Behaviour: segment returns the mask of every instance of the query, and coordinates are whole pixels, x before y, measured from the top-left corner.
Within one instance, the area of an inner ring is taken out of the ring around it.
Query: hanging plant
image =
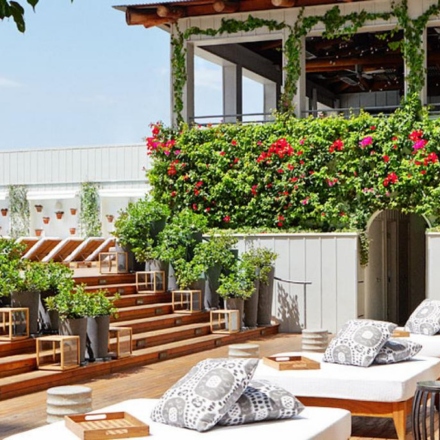
[[[9,203],[11,214],[10,218],[11,228],[11,237],[16,238],[29,235],[29,225],[30,213],[29,204],[27,198],[27,188],[23,186],[10,185],[8,189],[9,197]]]
[[[93,183],[88,182],[81,184],[80,197],[80,227],[83,237],[96,237],[101,236],[100,207],[100,203],[97,185]]]

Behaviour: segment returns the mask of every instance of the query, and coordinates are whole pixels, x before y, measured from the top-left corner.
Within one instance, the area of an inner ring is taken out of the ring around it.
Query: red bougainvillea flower
[[[434,152],[432,152],[428,154],[428,155],[424,160],[424,165],[426,166],[430,163],[434,163],[438,162],[438,157],[436,153]]]
[[[281,160],[286,156],[292,156],[294,152],[292,147],[285,138],[279,139],[270,146],[267,152],[262,152],[257,159],[257,163],[262,163],[260,162],[266,161],[266,163],[270,163],[267,161],[272,158],[273,155],[278,156]]]
[[[198,204],[194,203],[193,202],[192,209],[195,211],[199,210],[198,209]]]
[[[359,142],[359,144],[361,147],[365,147],[371,145],[373,142],[373,138],[370,136],[368,136],[364,138]]]
[[[409,137],[409,139],[415,142],[421,139],[423,135],[423,131],[421,130],[415,130],[411,132],[408,137]]]
[[[374,131],[375,129],[376,131],[376,126],[370,126],[370,130]]]
[[[223,217],[223,221],[227,223],[231,222],[230,221],[230,216],[227,215]]]
[[[170,195],[172,196],[170,197],[174,197],[178,194],[177,193],[176,191],[172,191]]]
[[[221,155],[219,156],[224,156],[227,154],[223,151],[222,150],[219,154]]]
[[[416,141],[415,142],[413,145],[413,149],[416,150],[416,151],[424,148],[428,142],[428,141],[424,139],[420,139]]]
[[[306,199],[301,200],[301,204],[303,205],[307,205],[309,202],[309,197],[304,198]]]
[[[383,158],[384,162],[387,163],[388,163],[390,159],[388,155],[384,155]]]
[[[394,184],[398,182],[398,176],[393,172],[392,172],[384,179],[383,184],[386,187],[391,184]]]
[[[257,191],[258,185],[253,185],[251,189],[251,191],[254,197],[255,196],[257,195]]]
[[[203,185],[203,181],[199,181],[194,185],[198,188],[199,188]]]
[[[288,170],[292,171],[292,169],[293,171],[295,167],[293,167],[295,166],[289,163],[287,166]]]
[[[237,144],[237,142],[235,139],[231,141],[231,145],[234,146],[238,145]]]
[[[336,178],[332,179],[327,179],[327,183],[329,187],[331,187],[335,185],[338,181],[338,179]]]
[[[283,174],[284,172],[284,170],[283,169],[279,169],[276,171],[280,174]]]
[[[336,151],[342,151],[344,147],[344,142],[340,139],[336,139],[329,148],[329,152],[332,153]]]
[[[205,208],[205,212],[208,212],[206,213],[210,212],[211,208],[210,207],[206,207],[208,208]]]
[[[197,189],[194,189],[194,193],[196,197],[197,196],[200,194],[200,191]]]

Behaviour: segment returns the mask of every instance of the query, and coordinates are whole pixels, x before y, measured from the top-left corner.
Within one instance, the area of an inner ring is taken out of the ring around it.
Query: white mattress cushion
[[[434,335],[440,331],[440,300],[424,299],[410,316],[405,325],[405,329],[415,334]]]
[[[266,365],[261,360],[254,374],[254,379],[268,380],[279,385],[289,391],[301,400],[301,396],[314,397],[322,397],[372,401],[391,402],[404,401],[414,396],[418,381],[435,380],[440,376],[440,359],[417,356],[408,361],[385,365],[373,365],[367,368],[322,362],[323,353],[303,352],[295,353],[281,353],[273,356],[303,356],[320,362],[320,369],[314,370],[289,370],[281,371]]]
[[[275,431],[277,438],[291,438],[297,440],[347,440],[351,434],[351,416],[348,411],[335,408],[308,407],[298,416],[293,419],[288,419],[225,427],[215,426],[212,430],[202,433],[192,430],[170,426],[154,422],[150,419],[149,415],[158,401],[157,399],[132,399],[93,412],[98,413],[105,412],[126,411],[143,422],[149,424],[151,437],[157,440],[177,439],[182,440],[242,440],[246,438],[273,438]],[[66,428],[63,421],[51,424],[5,438],[4,440],[78,440],[78,437]]]

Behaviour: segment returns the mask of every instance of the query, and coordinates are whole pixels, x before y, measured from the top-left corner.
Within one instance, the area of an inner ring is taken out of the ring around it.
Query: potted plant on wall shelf
[[[2,208],[1,210],[1,214],[2,216],[6,216],[8,212],[8,208]]]
[[[35,206],[37,212],[42,212],[43,208],[44,207],[40,204],[38,204],[36,205]]]
[[[61,220],[64,214],[64,211],[56,211],[55,214],[56,214],[56,218],[60,220],[60,218]]]

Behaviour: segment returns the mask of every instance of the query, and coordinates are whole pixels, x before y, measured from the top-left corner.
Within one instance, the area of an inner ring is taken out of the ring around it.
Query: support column
[[[223,66],[223,106],[224,122],[229,123],[234,123],[241,119],[242,109],[242,67],[234,64],[230,64]],[[239,115],[241,116],[234,116]]]
[[[264,97],[263,110],[265,114],[263,119],[266,121],[273,119],[272,115],[273,111],[277,109],[277,105],[278,99],[277,93],[278,87],[276,83],[272,82],[266,82],[263,84],[264,90]]]
[[[297,92],[293,100],[294,110],[296,117],[304,117],[306,109],[306,76],[305,53],[305,37],[301,37],[301,43],[302,47],[301,52],[300,63],[301,73],[300,77],[297,82]]]

